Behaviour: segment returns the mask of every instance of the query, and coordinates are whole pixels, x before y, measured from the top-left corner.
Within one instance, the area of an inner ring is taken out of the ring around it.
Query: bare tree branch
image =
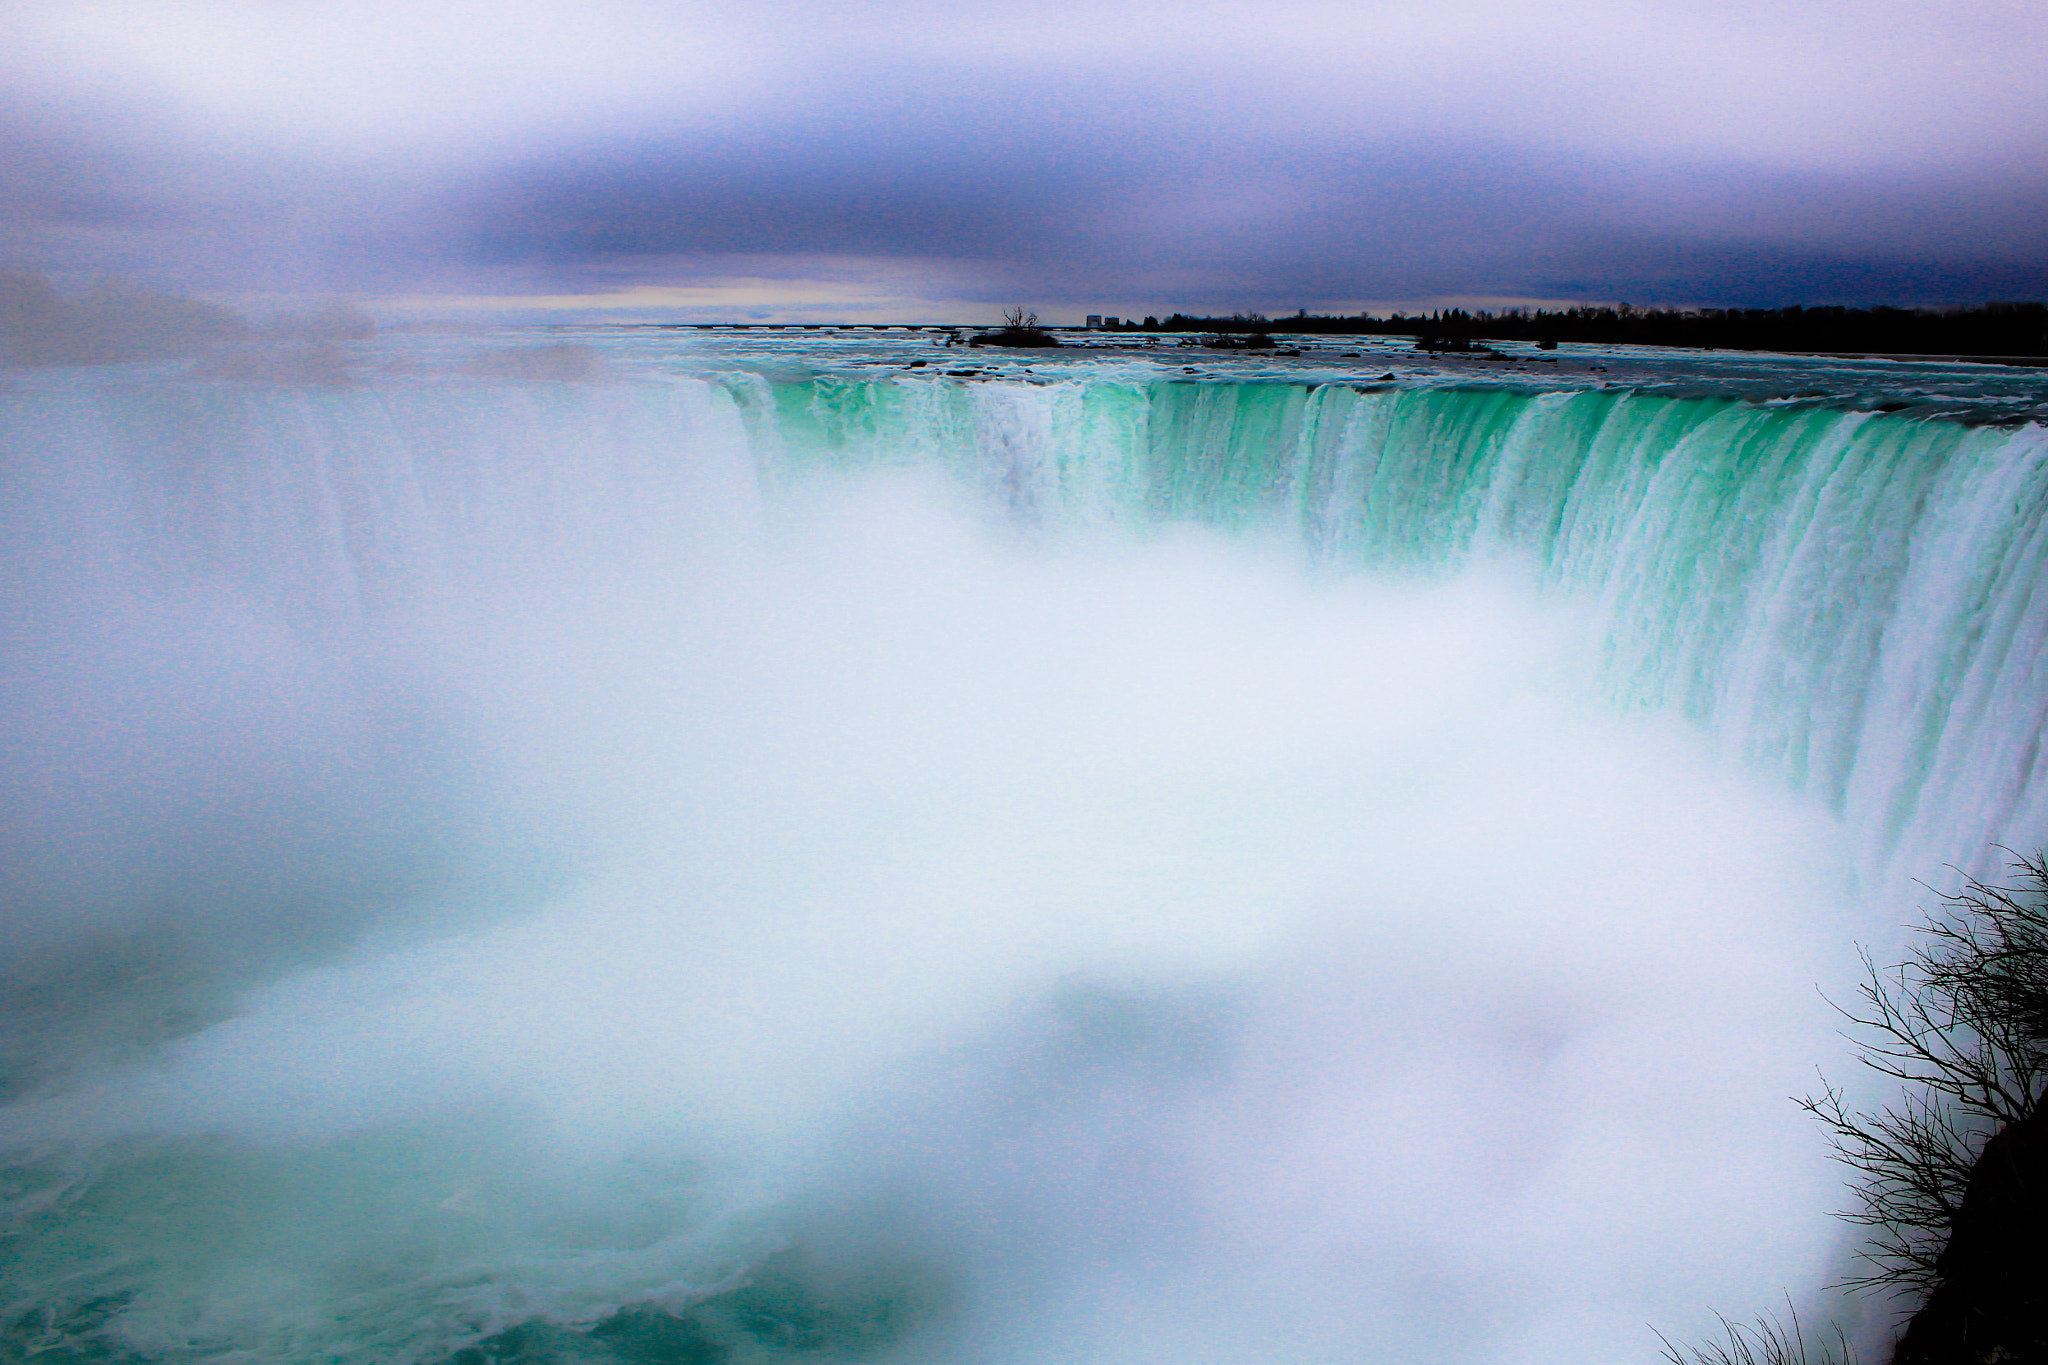
[[[1835,1006],[1851,1026],[1862,1064],[1909,1087],[1900,1102],[1873,1113],[1850,1111],[1840,1090],[1823,1080],[1820,1093],[1798,1101],[1827,1128],[1838,1159],[1861,1174],[1855,1188],[1858,1205],[1840,1216],[1872,1231],[1862,1254],[1872,1272],[1845,1282],[1852,1287],[1928,1293],[1941,1281],[1937,1261],[1948,1241],[1978,1156],[1993,1133],[2040,1113],[2048,1093],[2048,857],[2015,857],[2011,889],[1968,880],[1922,928],[1923,941],[1894,969],[1880,970],[1866,950],[1861,954],[1867,976],[1853,1007]]]

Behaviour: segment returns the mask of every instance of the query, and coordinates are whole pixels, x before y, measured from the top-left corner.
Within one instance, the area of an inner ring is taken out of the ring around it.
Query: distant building
[[[1085,324],[1088,329],[1098,329],[1102,327],[1103,323],[1103,319],[1101,315],[1087,315]]]
[[[1107,316],[1102,319],[1102,326],[1107,329],[1113,329],[1120,326],[1120,318],[1116,316]]]

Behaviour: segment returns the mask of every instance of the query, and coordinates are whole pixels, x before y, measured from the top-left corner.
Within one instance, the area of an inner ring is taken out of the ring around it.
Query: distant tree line
[[[1437,310],[1426,315],[1352,316],[1296,315],[1275,320],[1256,313],[1221,316],[1170,315],[1165,319],[1123,324],[1119,331],[1272,332],[1330,335],[1391,335],[1450,341],[1510,340],[1792,351],[1825,351],[2048,357],[2048,304],[2036,302],[1993,303],[1975,307],[1941,310],[1797,305],[1780,309],[1637,309],[1630,305],[1493,311]]]

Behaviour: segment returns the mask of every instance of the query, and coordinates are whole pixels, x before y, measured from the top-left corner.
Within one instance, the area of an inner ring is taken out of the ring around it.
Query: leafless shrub
[[[2040,1112],[2048,1073],[2048,854],[2015,858],[2009,889],[1969,880],[1923,925],[1922,940],[1895,969],[1880,970],[1865,952],[1867,977],[1853,1006],[1836,1006],[1853,1027],[1863,1065],[1906,1084],[1902,1099],[1873,1113],[1848,1109],[1842,1091],[1829,1084],[1800,1103],[1828,1128],[1838,1158],[1857,1172],[1857,1206],[1841,1216],[1870,1230],[1862,1255],[1871,1271],[1846,1281],[1847,1286],[1902,1294],[1931,1292],[1941,1279],[1936,1265],[1953,1228],[1978,1155],[1994,1132]]]

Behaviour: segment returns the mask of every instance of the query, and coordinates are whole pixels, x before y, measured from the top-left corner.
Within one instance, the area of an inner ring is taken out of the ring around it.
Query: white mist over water
[[[1309,566],[1293,542],[1179,525],[1013,524],[931,470],[779,473],[764,504],[749,477],[761,447],[711,393],[686,384],[670,395],[590,387],[189,396],[208,443],[166,483],[74,514],[122,550],[87,568],[17,549],[84,599],[148,590],[157,611],[38,620],[42,640],[95,660],[41,676],[114,729],[96,749],[79,728],[51,742],[44,786],[123,885],[70,940],[89,959],[124,914],[149,952],[166,914],[200,915],[180,1023],[124,1052],[65,1016],[41,1035],[78,1052],[7,1108],[18,1252],[5,1286],[18,1339],[57,1351],[108,1341],[144,1360],[437,1360],[486,1337],[497,1359],[674,1359],[602,1334],[641,1308],[708,1315],[730,1352],[924,1360],[1572,1360],[1654,1356],[1646,1322],[1679,1333],[1822,1284],[1839,1256],[1838,1177],[1790,1096],[1845,1068],[1815,984],[1852,976],[1851,938],[1899,918],[1852,896],[1848,842],[1820,808],[1733,766],[1671,714],[1615,715],[1585,696],[1577,659],[1597,618],[1511,560],[1400,578]],[[180,836],[178,874],[132,892],[167,856],[87,817],[112,795]],[[63,422],[42,431],[79,487],[125,430]],[[282,836],[353,867],[300,886],[247,873]],[[718,1305],[792,1281],[769,1325]],[[497,1335],[537,1320],[591,1330],[541,1341]],[[163,395],[149,396],[146,451],[165,453]],[[252,822],[248,792],[286,812]]]

